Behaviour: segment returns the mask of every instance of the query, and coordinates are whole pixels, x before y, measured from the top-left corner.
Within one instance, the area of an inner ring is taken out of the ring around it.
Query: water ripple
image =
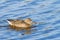
[[[37,27],[31,30],[35,30],[37,31],[32,31],[32,33],[28,35],[25,35],[21,36],[21,33],[23,32],[19,31],[18,32],[12,29],[9,29],[9,26],[3,27],[0,28],[0,40],[60,40],[60,5],[59,7],[60,3],[60,0],[0,0],[0,27],[2,24],[2,26],[4,25],[8,25],[7,21],[5,20],[10,19],[19,19],[23,18],[21,19],[25,18],[29,18],[28,17],[32,19],[33,21],[40,22],[44,22],[44,24],[35,25],[37,26]],[[21,17],[22,18],[20,18],[20,17]],[[13,33],[12,34],[12,32],[13,32]]]

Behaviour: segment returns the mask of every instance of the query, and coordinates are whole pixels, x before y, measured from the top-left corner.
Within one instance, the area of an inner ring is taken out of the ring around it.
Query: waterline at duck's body
[[[20,20],[13,20],[9,19],[8,22],[11,28],[18,30],[30,30],[32,25],[32,21],[30,19]]]

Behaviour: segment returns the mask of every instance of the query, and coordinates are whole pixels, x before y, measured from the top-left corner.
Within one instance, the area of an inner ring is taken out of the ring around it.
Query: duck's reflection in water
[[[25,30],[24,34],[30,34],[32,29],[33,28],[37,26],[31,26],[37,23],[35,22],[34,22],[29,18],[28,18],[24,20],[18,20],[8,19],[8,22],[10,26],[10,28],[14,29],[18,31],[23,30]],[[22,35],[23,35],[23,34],[22,33]]]

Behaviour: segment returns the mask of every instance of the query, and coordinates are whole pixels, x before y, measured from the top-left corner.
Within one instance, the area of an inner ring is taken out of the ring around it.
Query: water
[[[0,26],[4,26],[5,26],[0,28],[0,40],[60,40],[60,0],[0,0]],[[37,30],[28,35],[24,35],[22,36],[20,31],[12,30],[14,29],[9,29],[9,26],[6,26],[4,25],[8,25],[7,20],[8,19],[22,19],[25,18],[23,19],[27,18],[31,18],[33,21],[40,22],[44,22],[44,24],[41,24],[37,25],[37,27],[33,29]],[[21,16],[22,18],[20,18]]]

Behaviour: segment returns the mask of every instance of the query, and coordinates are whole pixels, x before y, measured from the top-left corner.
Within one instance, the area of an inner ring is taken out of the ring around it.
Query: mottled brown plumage
[[[24,20],[16,20],[8,19],[8,22],[11,28],[17,30],[25,30],[30,31],[31,29],[31,27],[33,24],[32,20],[29,18],[28,18]],[[31,32],[27,32],[25,33],[29,33]]]

